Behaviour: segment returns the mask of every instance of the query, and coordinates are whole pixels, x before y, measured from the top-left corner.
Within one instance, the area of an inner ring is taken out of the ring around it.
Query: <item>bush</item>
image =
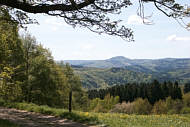
[[[132,113],[137,114],[149,114],[151,111],[152,107],[148,100],[146,99],[139,98],[137,99],[133,102],[132,103],[128,102],[129,103],[124,102],[121,104],[119,104],[115,105],[115,107],[110,111],[113,112],[121,113],[134,114]]]
[[[178,99],[174,101],[173,109],[176,111],[175,114],[179,114],[184,106],[182,100],[180,100]]]
[[[134,112],[137,114],[149,114],[151,112],[152,108],[152,106],[147,99],[137,98],[139,99],[137,99],[133,102],[134,104]]]
[[[180,113],[182,108],[183,108],[183,104],[182,100],[176,99],[178,100],[174,100],[170,98],[172,97],[168,97],[166,100],[166,104],[168,112],[168,114],[179,114]]]
[[[93,110],[93,112],[100,112],[107,113],[109,110],[104,107],[103,104],[104,106],[103,101],[100,100],[100,101]]]
[[[190,107],[190,93],[186,93],[188,94],[184,94],[183,97],[183,102],[185,106]]]
[[[105,113],[110,111],[114,106],[116,104],[119,102],[119,98],[118,96],[114,97],[110,96],[110,94],[108,94],[108,96],[107,94],[103,100],[98,98],[94,99],[90,101],[89,110],[89,111],[98,112],[103,112]]]
[[[160,100],[154,104],[152,111],[153,114],[166,114],[168,110],[167,107],[166,102],[162,100]]]
[[[129,103],[124,102],[120,104],[116,104],[114,107],[110,112],[117,113],[123,113],[130,114],[134,113],[134,103],[127,102]]]
[[[183,114],[190,114],[190,107],[184,107],[181,111],[180,113]]]

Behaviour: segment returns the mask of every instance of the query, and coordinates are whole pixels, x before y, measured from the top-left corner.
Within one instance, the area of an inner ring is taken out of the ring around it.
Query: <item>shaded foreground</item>
[[[20,127],[18,125],[13,123],[9,121],[4,119],[0,119],[0,127]]]
[[[5,119],[17,124],[21,126],[22,127],[89,127],[89,126],[74,122],[70,121],[71,120],[64,119],[57,117],[49,115],[44,115],[37,113],[24,111],[22,110],[12,109],[4,108],[0,107],[0,119]]]

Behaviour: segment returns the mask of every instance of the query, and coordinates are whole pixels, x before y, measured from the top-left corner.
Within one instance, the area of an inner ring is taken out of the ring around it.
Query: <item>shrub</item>
[[[102,101],[99,101],[101,102],[97,104],[93,111],[94,112],[101,112],[105,113],[109,111],[109,110],[104,107]]]
[[[168,110],[167,107],[166,102],[162,100],[160,100],[154,104],[152,111],[153,114],[166,114]]]
[[[125,103],[127,102],[123,102],[120,104],[116,104],[112,110],[109,112],[118,113],[123,113],[130,114],[134,113],[134,103],[129,103],[131,102]]]
[[[151,112],[152,106],[147,99],[137,98],[139,99],[137,99],[133,102],[132,103],[128,102],[129,103],[124,102],[121,104],[119,104],[115,105],[115,107],[110,111],[113,112],[121,113],[134,114],[132,113],[139,114],[149,114]]]
[[[190,107],[190,93],[186,93],[188,94],[184,94],[183,97],[183,102],[185,106]]]
[[[171,97],[168,97],[166,100],[166,105],[168,110],[168,114],[176,114],[180,113],[180,112],[183,107],[183,102],[180,100],[179,99],[175,100],[171,99]]]
[[[173,109],[175,110],[175,114],[179,114],[181,111],[184,105],[183,106],[183,101],[178,99],[174,101]]]
[[[190,114],[190,107],[186,107],[182,108],[182,109],[180,113],[183,114]]]
[[[110,94],[108,94],[108,96],[107,94],[103,100],[98,98],[94,99],[90,101],[89,110],[95,112],[103,112],[105,113],[110,111],[114,106],[116,104],[119,102],[119,98],[118,96],[114,97],[110,96]]]
[[[147,99],[137,98],[139,99],[137,99],[133,102],[134,104],[134,112],[137,114],[149,114],[151,112],[152,106]]]

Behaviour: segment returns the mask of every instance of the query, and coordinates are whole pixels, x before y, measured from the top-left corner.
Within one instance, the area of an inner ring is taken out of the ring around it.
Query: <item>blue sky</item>
[[[134,32],[135,42],[127,42],[118,37],[114,36],[105,35],[105,34],[100,35],[92,32],[84,28],[73,28],[67,25],[62,18],[51,17],[44,15],[31,15],[36,18],[41,25],[29,25],[28,30],[31,34],[37,38],[37,41],[44,45],[44,47],[49,48],[56,61],[57,60],[96,60],[107,59],[116,56],[124,56],[128,58],[135,59],[147,59],[170,58],[190,58],[190,32],[183,28],[173,19],[167,17],[163,14],[155,9],[155,7],[150,4],[145,6],[145,15],[152,15],[151,19],[147,19],[150,21],[153,21],[153,25],[146,25],[142,24],[142,20],[136,14],[138,4],[134,2],[134,5],[124,10],[122,14],[117,17],[123,20],[122,24],[124,24],[128,27],[133,29]],[[186,20],[190,22],[190,18]]]

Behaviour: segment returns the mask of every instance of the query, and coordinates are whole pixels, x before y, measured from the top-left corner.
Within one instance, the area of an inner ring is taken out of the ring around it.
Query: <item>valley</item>
[[[128,83],[136,83],[145,82],[145,83],[153,81],[155,79],[161,81],[159,82],[170,81],[177,81],[182,84],[186,83],[190,81],[190,59],[184,58],[176,59],[176,58],[154,59],[156,60],[150,59],[129,59],[122,56],[118,56],[105,60],[70,60],[58,61],[59,64],[63,63],[67,63],[71,64],[72,68],[73,68],[75,73],[80,76],[83,86],[84,87],[89,89],[98,88],[104,88],[109,86],[118,85],[122,85]]]

